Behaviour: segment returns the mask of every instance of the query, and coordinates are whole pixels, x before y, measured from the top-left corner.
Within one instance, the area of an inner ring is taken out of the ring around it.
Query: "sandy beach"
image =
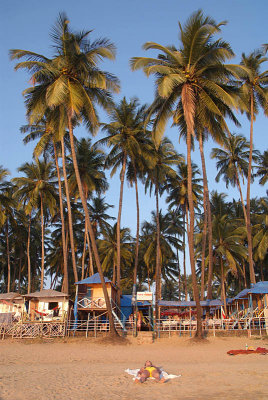
[[[255,354],[232,356],[226,354],[227,350],[245,348],[245,344],[255,347],[268,347],[268,339],[261,340],[242,338],[210,338],[204,343],[194,343],[190,340],[185,338],[160,339],[152,344],[140,344],[115,345],[98,343],[94,340],[72,339],[59,341],[37,342],[2,340],[0,344],[0,400],[59,400],[66,399],[79,400],[92,399],[96,400],[109,399],[205,399],[268,399],[268,356]],[[182,374],[180,378],[173,379],[163,384],[159,384],[151,380],[143,384],[135,384],[130,376],[123,371],[128,368],[137,368],[143,365],[146,359],[152,360],[155,365],[162,366],[168,373],[177,375]]]

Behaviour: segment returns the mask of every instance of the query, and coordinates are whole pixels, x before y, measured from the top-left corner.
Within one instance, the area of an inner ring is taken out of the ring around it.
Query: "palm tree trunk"
[[[86,234],[86,238],[88,246],[89,260],[89,276],[92,276],[94,273],[93,262],[92,251],[89,237],[88,232],[87,230]],[[95,236],[95,233],[94,234]]]
[[[236,180],[240,195],[241,202],[244,216],[246,227],[247,225],[247,215],[246,208],[244,202],[242,191],[239,178],[238,173],[236,168],[235,170]]]
[[[42,249],[41,267],[41,279],[40,290],[43,290],[44,280],[44,255],[45,257],[44,250],[44,224],[43,207],[43,201],[42,194],[40,194],[40,200],[41,218],[41,225]]]
[[[205,218],[203,231],[202,236],[202,252],[201,271],[201,301],[205,300],[204,299],[205,285],[205,261],[206,247],[207,229],[207,224],[208,226],[207,219],[208,215],[207,214],[203,217]],[[209,300],[209,297],[208,298]],[[211,297],[210,298],[211,300]]]
[[[28,295],[31,291],[31,267],[30,250],[30,242],[31,224],[31,213],[29,216],[28,232],[27,249],[27,253],[28,271],[28,290],[27,288]]]
[[[8,273],[7,290],[8,294],[10,292],[11,276],[10,256],[9,239],[9,235],[8,228],[9,230],[8,222],[8,218],[6,221],[6,247],[7,255]]]
[[[225,286],[224,271],[223,266],[223,262],[222,257],[220,257],[221,271],[221,277],[222,293],[222,298],[224,303],[224,307],[225,315],[227,315],[227,308],[226,299]]]
[[[120,183],[121,181],[120,187],[119,206],[118,210],[117,227],[117,283],[117,298],[118,304],[120,304],[121,288],[121,257],[121,250],[120,241],[121,237],[120,233],[121,217],[122,212],[123,192],[124,180],[125,176],[126,166],[127,156],[125,152],[124,155],[122,167],[120,175]]]
[[[253,88],[251,91],[250,105],[251,111],[250,138],[250,143],[249,162],[248,169],[247,192],[247,222],[246,220],[247,228],[248,250],[249,264],[250,278],[251,284],[255,284],[256,282],[253,260],[252,241],[251,225],[250,216],[250,191],[251,185],[252,167],[252,163],[253,141],[253,124],[254,112],[253,103],[254,105],[253,98]]]
[[[243,272],[244,284],[244,288],[247,288],[246,273],[245,266],[245,262],[246,261],[242,260],[242,268]]]
[[[187,282],[186,265],[186,228],[186,208],[184,205],[183,218],[184,231],[183,234],[183,261],[184,279],[184,288],[185,300],[187,300],[188,293],[187,286]]]
[[[90,220],[85,196],[83,190],[77,162],[74,144],[73,130],[72,121],[72,114],[69,110],[68,115],[68,124],[72,156],[75,173],[78,187],[79,193],[84,211],[87,224],[87,228],[90,236],[92,247],[95,259],[98,272],[100,276],[103,292],[106,304],[107,310],[110,326],[110,333],[113,335],[118,335],[115,328],[111,305],[106,286],[100,261],[97,247],[93,231]],[[120,304],[117,305],[120,306]]]
[[[63,209],[62,193],[61,180],[60,172],[58,162],[57,150],[56,147],[54,139],[53,141],[53,145],[55,161],[57,174],[59,190],[60,213],[61,218],[62,246],[63,255],[64,269],[64,279],[63,292],[67,294],[69,293],[68,286],[68,266],[67,255],[65,237],[65,223]]]
[[[192,137],[194,134],[194,112],[195,108],[194,99],[194,95],[193,90],[189,84],[184,84],[182,92],[182,102],[184,113],[187,129],[187,168],[188,172],[187,177],[187,187],[189,207],[190,217],[190,223],[188,239],[190,260],[191,269],[192,277],[192,283],[193,289],[194,299],[196,303],[197,321],[197,326],[196,337],[203,337],[202,331],[201,308],[198,288],[195,268],[194,249],[194,207],[192,189],[192,168],[191,159]]]
[[[136,294],[137,274],[138,265],[139,253],[139,205],[138,188],[137,179],[136,168],[135,163],[133,163],[134,167],[134,178],[135,182],[136,200],[137,217],[136,228],[136,241],[135,256],[134,273],[134,277],[133,281],[135,293]]]
[[[82,268],[81,273],[81,280],[85,279],[84,278],[85,261],[86,245],[86,223],[85,221],[85,225],[84,240],[83,251],[82,255],[82,259],[81,268]]]
[[[209,195],[208,184],[205,160],[203,148],[203,139],[201,133],[199,136],[199,144],[202,166],[203,181],[204,195],[204,211],[205,217],[207,221],[208,231],[208,236],[209,258],[208,278],[207,289],[207,299],[212,299],[212,287],[213,265],[213,251],[212,244],[213,240],[212,231],[212,221],[210,201]],[[201,289],[201,297],[202,295],[202,291]]]
[[[159,307],[158,303],[161,297],[161,276],[160,255],[160,234],[159,213],[159,209],[158,188],[158,184],[157,179],[155,185],[156,205],[156,221],[157,225],[156,246],[156,301],[156,317],[157,321],[160,317],[159,312]]]
[[[66,168],[65,155],[64,138],[61,139],[62,159],[62,163],[64,179],[65,189],[68,213],[68,220],[69,230],[71,249],[72,259],[72,263],[74,278],[75,282],[78,282],[78,276],[76,262],[73,231],[72,212],[70,198]]]

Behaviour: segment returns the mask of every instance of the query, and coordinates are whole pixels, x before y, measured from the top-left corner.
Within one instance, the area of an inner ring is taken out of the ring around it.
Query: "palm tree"
[[[182,210],[184,231],[183,232],[183,258],[184,280],[184,291],[185,299],[187,299],[188,290],[187,289],[186,259],[185,248],[186,250],[186,240],[185,233],[188,232],[188,213],[189,209],[188,190],[188,169],[186,164],[182,160],[177,166],[176,173],[175,177],[168,177],[165,185],[165,189],[169,193],[166,200],[169,205],[169,210],[178,208]],[[196,164],[192,163],[192,195],[195,207],[197,207],[202,191],[202,187],[200,184],[201,179],[197,177],[200,173],[198,168]]]
[[[78,168],[80,175],[82,185],[86,200],[86,202],[95,190],[99,194],[108,190],[108,184],[103,170],[105,157],[104,153],[96,144],[92,145],[91,139],[81,138],[76,144],[76,153]],[[69,163],[68,172],[69,177],[68,181],[70,190],[74,195],[75,197],[79,196],[75,172],[72,163]],[[83,261],[85,256],[86,244],[87,241],[90,258],[92,262],[91,251],[91,246],[85,220],[84,247],[82,261],[82,274],[81,279],[84,279],[84,265]],[[93,266],[91,262],[91,271],[93,274]]]
[[[67,251],[65,237],[65,228],[63,204],[61,176],[58,159],[59,159],[60,151],[57,140],[59,136],[62,136],[60,125],[60,120],[58,110],[52,110],[54,111],[47,110],[46,117],[37,124],[23,126],[20,130],[24,133],[28,133],[24,140],[23,140],[25,144],[37,138],[40,138],[34,150],[35,157],[39,157],[42,152],[46,160],[46,154],[53,154],[56,168],[58,183],[58,187],[60,208],[61,224],[62,246],[64,265],[64,277],[63,292],[68,293],[68,274]]]
[[[116,265],[117,269],[117,276],[116,281],[118,289],[118,296],[120,296],[120,264],[121,260],[120,251],[120,228],[123,199],[123,190],[127,165],[128,160],[134,164],[134,168],[136,168],[135,158],[140,156],[142,152],[141,147],[141,142],[140,137],[144,135],[144,112],[145,106],[140,107],[137,99],[133,98],[128,102],[125,97],[109,111],[110,121],[108,124],[103,124],[103,130],[108,135],[97,143],[106,144],[111,150],[106,159],[106,167],[112,167],[111,176],[114,175],[118,168],[121,168],[120,177],[120,190],[117,223],[117,261]]]
[[[93,227],[95,235],[97,239],[102,230],[109,226],[108,220],[112,220],[116,219],[108,214],[107,213],[107,209],[115,207],[105,202],[105,198],[98,195],[98,196],[91,198],[91,204],[89,204],[89,209],[91,217]]]
[[[220,215],[214,214],[213,219],[213,245],[214,258],[218,261],[220,270],[221,282],[221,287],[222,299],[224,302],[225,313],[227,313],[226,300],[226,294],[225,287],[226,275],[230,272],[235,276],[237,276],[238,270],[240,264],[240,260],[247,257],[247,251],[245,247],[243,247],[243,239],[239,233],[236,233],[236,227],[233,221],[230,221],[228,215]]]
[[[96,108],[96,102],[106,110],[111,104],[111,98],[110,91],[119,91],[118,80],[111,74],[101,71],[98,67],[99,61],[106,58],[115,59],[115,46],[106,39],[98,39],[92,42],[88,38],[90,31],[77,33],[72,32],[69,26],[69,22],[65,14],[60,14],[52,33],[52,38],[55,44],[56,56],[51,59],[33,52],[15,49],[10,52],[12,59],[27,59],[17,64],[15,68],[26,68],[32,75],[31,79],[33,86],[23,91],[26,97],[27,113],[30,123],[37,123],[43,116],[48,108],[62,107],[67,118],[72,157],[80,196],[83,207],[97,267],[100,277],[107,307],[111,330],[111,334],[115,334],[115,330],[112,312],[99,258],[93,230],[91,225],[85,196],[80,178],[76,157],[73,132],[73,123],[76,117],[84,119],[89,130],[95,132],[99,126]]]
[[[263,54],[263,51],[256,51],[246,56],[243,52],[242,57],[241,65],[247,68],[247,72],[242,81],[241,94],[242,102],[246,105],[247,115],[250,120],[250,145],[248,169],[247,180],[247,225],[248,247],[249,259],[250,279],[252,284],[256,283],[253,261],[252,240],[250,216],[250,191],[252,176],[253,143],[253,124],[259,109],[263,108],[265,115],[268,115],[268,104],[267,100],[268,88],[268,70],[261,72],[261,65],[268,60]]]
[[[176,173],[173,166],[179,163],[183,158],[177,154],[171,142],[165,137],[161,142],[157,148],[154,142],[152,142],[152,153],[154,160],[154,166],[146,169],[145,186],[145,190],[149,189],[151,194],[153,187],[156,200],[156,223],[157,227],[156,256],[156,289],[155,293],[156,309],[156,318],[159,319],[159,313],[158,302],[161,297],[161,264],[160,260],[161,256],[160,243],[160,234],[159,211],[159,196],[163,193],[165,181],[169,177],[175,177]]]
[[[31,211],[33,207],[40,210],[40,216],[42,232],[42,249],[41,272],[41,280],[40,289],[43,290],[44,280],[45,248],[44,243],[44,235],[45,227],[44,214],[47,210],[53,216],[55,212],[55,208],[57,203],[57,199],[54,186],[54,175],[52,167],[52,163],[47,163],[44,161],[37,160],[36,162],[23,164],[18,170],[19,172],[24,174],[24,177],[13,178],[13,181],[16,186],[15,196],[23,202],[28,198],[28,205],[27,210]]]
[[[215,179],[218,183],[221,176],[222,176],[227,188],[230,183],[233,187],[237,186],[239,191],[244,214],[245,223],[247,226],[247,213],[244,201],[239,177],[242,177],[242,179],[247,176],[249,157],[249,150],[250,146],[245,137],[241,135],[236,135],[234,134],[224,140],[224,149],[213,148],[211,154],[211,158],[218,160],[216,164],[217,170],[219,171]],[[253,159],[257,162],[257,152],[253,152]]]
[[[264,186],[268,181],[268,152],[267,150],[263,152],[265,153],[259,155],[257,170],[257,171],[254,175],[254,177],[258,177],[260,178],[259,183],[260,184]]]
[[[102,229],[102,239],[97,240],[103,270],[107,275],[107,276],[112,278],[114,285],[116,281],[116,274],[117,252],[117,222],[113,226],[107,225]],[[122,266],[122,270],[126,268],[127,266],[132,265],[133,257],[131,238],[130,231],[128,228],[121,228],[120,232],[121,250]]]
[[[184,27],[180,25],[181,48],[177,49],[173,46],[166,47],[156,43],[149,42],[144,45],[145,50],[156,49],[162,52],[157,59],[137,57],[131,60],[131,65],[133,69],[143,68],[146,75],[155,74],[157,87],[156,98],[151,108],[151,114],[156,114],[153,126],[154,137],[159,141],[164,131],[167,120],[172,116],[175,123],[179,121],[182,114],[185,121],[187,132],[187,154],[188,176],[189,209],[190,213],[189,248],[194,294],[197,306],[197,336],[202,336],[201,311],[198,289],[196,279],[194,255],[194,206],[192,196],[191,146],[192,138],[195,134],[195,118],[197,111],[204,114],[208,111],[223,118],[224,114],[220,110],[226,106],[231,108],[235,106],[234,98],[228,93],[228,88],[226,84],[226,79],[235,68],[223,66],[223,62],[228,58],[234,55],[229,45],[221,39],[214,41],[214,34],[220,32],[220,26],[225,23],[217,24],[212,18],[204,17],[201,11],[197,11],[188,20]]]

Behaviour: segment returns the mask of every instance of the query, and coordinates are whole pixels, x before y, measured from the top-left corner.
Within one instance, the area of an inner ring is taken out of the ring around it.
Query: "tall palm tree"
[[[115,218],[108,214],[107,213],[107,212],[109,208],[113,208],[114,206],[109,204],[105,202],[105,197],[102,197],[99,195],[96,196],[91,198],[91,202],[89,205],[89,209],[91,217],[93,227],[96,239],[100,235],[101,231],[108,226],[109,226],[108,220],[114,220]]]
[[[211,158],[218,160],[216,164],[217,170],[219,171],[215,179],[217,183],[222,176],[226,184],[227,189],[230,183],[233,187],[237,187],[239,191],[244,214],[245,223],[247,226],[247,217],[248,219],[246,208],[244,202],[243,195],[241,187],[240,176],[242,179],[247,176],[249,157],[249,152],[250,146],[244,136],[240,135],[231,134],[230,137],[225,138],[223,146],[223,149],[213,148],[211,152]],[[253,157],[254,161],[257,161],[257,152],[253,150]]]
[[[167,120],[172,116],[174,123],[178,122],[182,113],[185,122],[187,131],[187,150],[188,184],[190,219],[189,246],[194,294],[197,306],[197,336],[202,336],[201,311],[196,277],[194,255],[194,206],[192,196],[191,146],[192,138],[195,134],[195,118],[197,111],[205,113],[207,110],[223,118],[224,114],[220,110],[225,106],[231,108],[236,105],[234,98],[228,92],[228,88],[226,84],[226,79],[235,68],[222,64],[225,60],[232,57],[233,53],[228,43],[220,39],[214,41],[214,35],[219,32],[221,27],[224,23],[217,24],[211,17],[204,17],[202,11],[198,11],[189,18],[184,27],[180,26],[181,47],[178,49],[173,46],[166,47],[156,43],[149,42],[144,45],[145,50],[156,49],[162,52],[157,59],[151,58],[136,57],[131,60],[132,69],[142,68],[147,75],[155,74],[157,87],[156,98],[151,108],[151,114],[156,114],[153,126],[154,135],[159,141],[164,131]]]
[[[253,261],[252,238],[250,216],[250,192],[252,176],[253,143],[253,124],[259,109],[262,108],[266,116],[268,115],[268,103],[267,99],[268,91],[268,70],[261,72],[262,64],[268,60],[268,58],[263,56],[263,51],[256,51],[246,56],[243,52],[242,56],[241,65],[247,68],[247,72],[242,81],[241,94],[242,102],[246,105],[247,115],[250,120],[250,147],[247,180],[247,222],[248,249],[249,257],[250,279],[252,284],[256,283]]]
[[[33,86],[25,90],[27,113],[30,123],[35,123],[43,117],[47,108],[63,107],[68,123],[72,157],[80,196],[84,208],[85,216],[97,267],[100,277],[107,307],[111,330],[111,335],[116,333],[109,299],[99,258],[93,230],[90,221],[86,200],[79,173],[76,157],[73,132],[73,123],[76,117],[83,119],[91,132],[96,132],[99,124],[96,109],[96,103],[106,110],[111,104],[111,98],[110,91],[119,91],[119,84],[117,78],[110,74],[100,70],[97,63],[106,58],[115,59],[115,46],[106,39],[98,39],[92,42],[88,38],[90,31],[83,31],[79,33],[72,32],[69,26],[69,20],[65,14],[60,14],[57,22],[52,31],[52,37],[56,54],[52,59],[29,51],[21,50],[11,50],[11,59],[27,59],[16,65],[15,69],[26,68],[32,75],[31,79]]]
[[[145,179],[145,190],[150,189],[150,194],[154,188],[154,192],[156,201],[156,223],[157,227],[156,246],[156,289],[155,294],[156,300],[156,318],[159,319],[159,311],[158,302],[161,297],[161,264],[160,260],[161,256],[160,241],[160,233],[159,210],[159,196],[163,193],[165,181],[169,177],[176,177],[176,172],[172,167],[182,161],[182,157],[177,154],[171,142],[165,137],[157,147],[153,141],[152,144],[152,152],[154,160],[154,163],[152,167],[147,168]]]
[[[220,270],[221,282],[221,287],[222,299],[224,302],[225,313],[227,313],[226,298],[225,284],[226,280],[226,275],[230,272],[235,276],[237,276],[238,270],[240,264],[239,261],[244,258],[245,260],[247,256],[247,251],[243,245],[243,239],[240,234],[236,232],[236,227],[233,221],[230,221],[229,216],[225,214],[222,216],[215,214],[213,216],[213,246],[214,258],[218,261]]]
[[[117,222],[112,226],[106,225],[101,232],[102,232],[102,238],[97,240],[99,250],[100,254],[100,258],[102,262],[102,267],[107,276],[111,277],[114,285],[116,281],[116,274],[117,252]],[[121,247],[122,265],[123,269],[129,265],[132,265],[133,257],[132,246],[131,241],[130,230],[127,228],[121,228],[120,233]]]
[[[60,207],[61,225],[62,247],[64,266],[64,277],[63,292],[68,293],[68,271],[67,252],[65,236],[65,228],[63,202],[61,176],[59,165],[59,158],[61,150],[58,145],[59,139],[64,133],[60,127],[59,114],[58,109],[51,111],[47,110],[45,118],[44,118],[37,124],[22,126],[21,131],[27,134],[23,141],[25,144],[38,138],[40,138],[34,150],[35,157],[39,157],[43,153],[46,160],[46,154],[53,154],[55,162],[58,183],[59,201]]]
[[[144,135],[144,112],[145,106],[140,106],[137,98],[133,98],[128,102],[125,97],[109,111],[110,121],[108,124],[103,124],[103,130],[108,135],[97,143],[106,144],[111,149],[106,159],[106,167],[112,167],[111,176],[113,176],[120,167],[120,190],[117,223],[117,261],[116,265],[117,269],[117,276],[116,281],[118,289],[118,296],[120,296],[120,264],[121,260],[120,251],[120,228],[123,199],[123,192],[127,162],[135,162],[136,157],[141,155],[142,150],[141,149],[140,137]]]
[[[78,168],[82,185],[86,200],[87,201],[94,191],[99,194],[106,191],[109,188],[103,168],[104,167],[105,155],[103,151],[96,145],[92,145],[91,139],[81,138],[76,144],[76,153]],[[75,197],[79,196],[79,192],[74,168],[71,162],[68,167],[68,173],[69,177],[68,181],[70,190]],[[83,262],[87,243],[91,261],[92,261],[91,252],[91,245],[89,240],[87,226],[85,220],[84,248],[82,260]],[[82,265],[82,274],[81,279],[84,279],[84,265]],[[93,272],[93,265],[91,265],[91,272]]]
[[[52,164],[37,160],[36,162],[23,164],[18,170],[19,172],[24,174],[25,176],[12,179],[16,187],[15,196],[16,196],[23,201],[28,197],[28,207],[30,211],[33,207],[39,209],[42,232],[41,236],[42,238],[42,248],[41,271],[41,278],[40,289],[43,290],[44,280],[45,248],[44,242],[45,224],[44,215],[47,211],[52,215],[54,215],[57,202],[57,198],[54,185],[54,174]]]
[[[168,177],[165,184],[165,189],[168,193],[166,201],[169,205],[169,210],[178,208],[182,210],[184,231],[183,232],[183,259],[184,281],[184,291],[185,299],[187,299],[187,285],[186,262],[186,255],[185,251],[186,247],[186,238],[185,233],[188,232],[188,213],[189,209],[188,190],[188,169],[186,163],[182,161],[177,165],[175,177]],[[202,190],[202,186],[200,185],[201,179],[198,177],[200,174],[199,170],[196,164],[192,163],[192,193],[193,201],[196,208],[199,201],[200,201]]]

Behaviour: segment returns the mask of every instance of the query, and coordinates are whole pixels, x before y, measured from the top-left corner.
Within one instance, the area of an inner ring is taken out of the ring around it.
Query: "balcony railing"
[[[79,297],[77,304],[78,308],[87,309],[85,310],[92,309],[106,309],[106,303],[104,297],[81,297],[80,299]]]

